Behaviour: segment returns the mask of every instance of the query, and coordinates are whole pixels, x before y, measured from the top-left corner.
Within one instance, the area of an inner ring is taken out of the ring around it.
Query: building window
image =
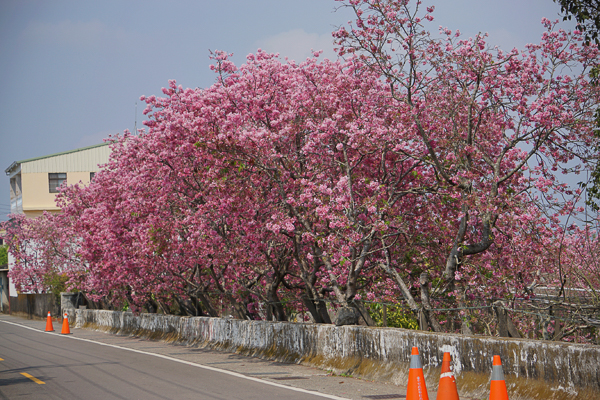
[[[67,173],[50,173],[48,174],[49,180],[49,189],[50,193],[58,193],[58,187],[65,181],[67,177]]]
[[[90,172],[90,182],[92,182],[95,176],[96,172]]]

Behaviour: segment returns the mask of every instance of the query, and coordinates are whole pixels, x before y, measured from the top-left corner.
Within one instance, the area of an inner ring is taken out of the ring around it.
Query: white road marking
[[[41,331],[41,330],[24,325],[3,320],[0,320],[2,322],[24,328],[41,333],[55,335],[61,337],[88,342],[100,345],[133,352],[152,356],[208,370],[223,373],[232,376],[256,382],[289,390],[308,394],[325,398],[337,400],[352,400],[350,399],[336,396],[284,385],[248,376],[238,373],[230,371],[195,363],[163,355],[124,347],[95,341],[93,340],[81,338],[71,335],[63,335],[58,333]]]

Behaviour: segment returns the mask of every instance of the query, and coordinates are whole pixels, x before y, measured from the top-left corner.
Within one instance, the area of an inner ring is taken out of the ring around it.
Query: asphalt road
[[[361,380],[350,377],[335,376],[324,371],[300,365],[278,363],[235,354],[114,335],[82,329],[71,328],[71,336],[44,332],[45,322],[0,315],[0,399],[235,399],[286,399],[401,399],[405,398],[405,389],[394,385]],[[53,326],[60,333],[60,323]]]
[[[324,399],[321,395],[274,385],[258,379],[254,380],[162,357],[70,338],[4,322],[0,327],[0,398],[6,399],[189,399],[295,399]]]

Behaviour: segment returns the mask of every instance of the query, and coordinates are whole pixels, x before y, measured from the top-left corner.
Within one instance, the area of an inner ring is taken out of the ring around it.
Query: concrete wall
[[[489,381],[493,354],[501,355],[508,388],[511,400],[530,399],[600,399],[600,346],[570,344],[530,340],[442,334],[392,328],[374,328],[359,326],[342,326],[238,320],[200,317],[181,317],[169,315],[128,313],[100,310],[76,310],[76,327],[104,330],[119,334],[133,335],[231,351],[281,361],[300,363],[374,380],[382,380],[404,385],[407,381],[411,346],[417,346],[421,354],[428,387],[437,387],[443,351],[452,353],[454,370],[460,394],[486,399],[489,392]]]

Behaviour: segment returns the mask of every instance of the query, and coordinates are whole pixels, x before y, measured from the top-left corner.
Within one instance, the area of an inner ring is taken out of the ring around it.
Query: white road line
[[[330,399],[339,400],[352,400],[350,399],[336,396],[284,385],[248,376],[238,373],[230,371],[195,363],[163,355],[124,347],[100,342],[88,339],[81,338],[71,335],[63,335],[58,333],[41,331],[41,330],[24,325],[4,320],[0,320],[2,322],[24,328],[41,333],[54,335],[66,338],[88,342],[100,345],[152,356],[192,366],[203,369],[222,373],[236,377],[256,382],[289,390],[299,392]]]

